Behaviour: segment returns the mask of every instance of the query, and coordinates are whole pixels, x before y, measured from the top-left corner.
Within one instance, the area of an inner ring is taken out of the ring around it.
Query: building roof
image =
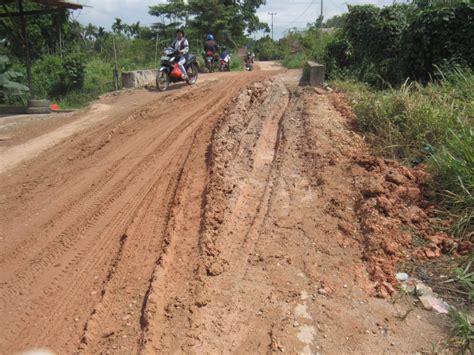
[[[28,1],[33,2],[44,5],[48,7],[62,8],[75,10],[78,9],[82,9],[83,5],[68,1],[60,0],[23,0],[26,2]],[[4,4],[15,3],[18,1],[16,0],[0,0],[0,4]]]
[[[82,9],[84,5],[77,4],[77,3],[60,0],[28,0],[38,3],[42,4],[47,6],[64,8],[71,9]]]

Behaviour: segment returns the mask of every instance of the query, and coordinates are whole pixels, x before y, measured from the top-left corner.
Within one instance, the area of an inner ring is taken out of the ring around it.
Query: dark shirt
[[[211,40],[209,41],[207,41],[204,46],[204,50],[207,52],[209,52],[209,51],[215,54],[215,53],[219,51],[219,47],[216,42],[217,41]]]

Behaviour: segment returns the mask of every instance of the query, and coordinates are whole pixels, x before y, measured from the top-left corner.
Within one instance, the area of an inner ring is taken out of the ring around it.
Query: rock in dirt
[[[415,289],[415,295],[419,297],[423,296],[424,295],[429,295],[433,294],[433,293],[432,289],[428,286],[420,282],[421,283],[416,284]]]
[[[433,295],[424,295],[418,298],[423,305],[423,307],[427,310],[434,310],[439,313],[442,314],[448,314],[449,312],[449,306],[448,304],[437,297]]]
[[[400,272],[396,274],[396,279],[399,281],[403,282],[407,281],[409,277],[407,273]]]

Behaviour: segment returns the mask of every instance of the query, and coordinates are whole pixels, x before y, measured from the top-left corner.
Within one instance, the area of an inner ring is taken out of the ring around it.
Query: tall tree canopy
[[[161,27],[165,26],[164,19],[168,20],[168,26],[176,28],[182,26],[186,26],[190,35],[198,38],[202,38],[208,33],[212,33],[218,41],[228,43],[236,46],[242,43],[245,39],[245,32],[250,33],[261,30],[268,30],[268,25],[260,22],[256,14],[256,10],[262,5],[265,4],[265,0],[189,0],[187,3],[182,0],[168,0],[167,4],[162,4],[150,7],[150,14],[162,18],[162,22]]]

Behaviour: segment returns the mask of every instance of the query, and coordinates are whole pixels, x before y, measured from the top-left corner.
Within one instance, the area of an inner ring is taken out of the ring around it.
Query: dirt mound
[[[364,251],[363,257],[366,262],[372,280],[376,282],[375,287],[377,296],[388,297],[393,293],[398,282],[395,277],[397,271],[397,265],[408,259],[424,260],[438,258],[443,254],[457,254],[466,255],[474,250],[474,244],[469,241],[457,241],[441,230],[445,230],[449,225],[449,221],[441,221],[435,217],[435,207],[430,203],[429,176],[422,168],[412,169],[406,167],[395,161],[371,156],[364,145],[360,145],[360,152],[352,152],[351,158],[355,165],[363,169],[352,169],[356,176],[357,182],[354,186],[360,194],[356,205],[361,241]],[[352,128],[357,130],[357,126],[355,116],[342,94],[334,93],[330,95],[331,101],[337,109],[346,119],[348,125]]]

